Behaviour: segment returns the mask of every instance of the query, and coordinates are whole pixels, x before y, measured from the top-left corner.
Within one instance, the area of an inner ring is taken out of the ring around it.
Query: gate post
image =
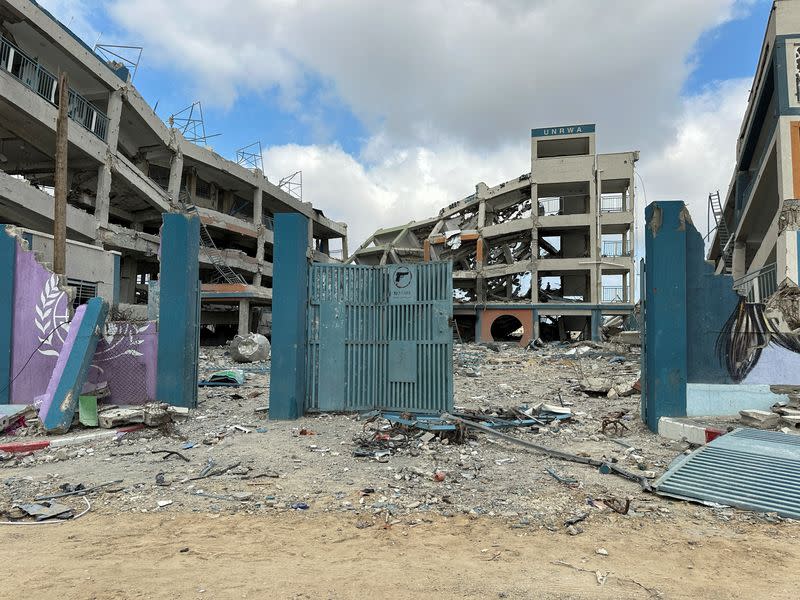
[[[270,419],[295,419],[302,416],[306,395],[306,370],[308,294],[308,275],[309,221],[305,215],[298,213],[277,213],[275,217],[273,260],[272,336],[271,346],[272,360],[270,379]]]
[[[16,271],[16,262],[17,242],[15,237],[7,230],[5,225],[0,225],[0,270],[4,274],[0,282],[0,404],[9,404],[11,400],[12,366],[14,310],[14,290]]]
[[[194,408],[197,404],[200,314],[199,248],[200,240],[200,221],[198,216],[173,213],[164,214],[161,236],[159,286],[160,290],[157,365],[157,400],[176,406]]]

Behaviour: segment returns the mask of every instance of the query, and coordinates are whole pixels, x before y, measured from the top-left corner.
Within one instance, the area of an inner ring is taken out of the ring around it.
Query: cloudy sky
[[[221,133],[209,142],[218,153],[233,159],[237,148],[261,141],[265,173],[273,180],[302,169],[304,197],[331,217],[349,223],[351,250],[375,229],[429,216],[443,206],[472,193],[479,180],[492,185],[530,171],[530,128],[588,122],[596,123],[600,152],[641,150],[636,189],[640,200],[681,199],[689,204],[697,227],[705,234],[707,192],[728,187],[733,163],[734,146],[771,4],[770,0],[416,0],[170,0],[38,0],[91,45],[97,42],[144,46],[135,84],[163,118],[198,99],[203,103],[207,133]]]

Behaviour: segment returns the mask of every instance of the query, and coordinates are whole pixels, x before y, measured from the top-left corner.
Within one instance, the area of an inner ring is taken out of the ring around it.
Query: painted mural
[[[39,407],[46,398],[51,373],[55,369],[74,319],[69,292],[59,285],[59,278],[37,261],[33,253],[24,249],[18,239],[14,278],[14,325],[13,329],[11,401],[15,404],[29,404]],[[111,393],[109,401],[119,404],[141,404],[155,399],[157,344],[157,330],[155,322],[108,322],[98,345],[88,377],[89,383],[95,386],[106,382]]]
[[[718,358],[729,374],[733,382],[745,384],[789,385],[800,384],[800,328],[800,289],[791,285],[785,285],[773,295],[766,304],[748,302],[745,297],[741,299],[725,323],[717,339],[716,352]]]
[[[11,399],[14,404],[34,404],[36,398],[44,394],[47,388],[49,378],[41,375],[53,371],[61,348],[68,333],[70,308],[68,293],[58,286],[58,278],[38,262],[32,252],[24,250],[18,242],[15,267],[13,344],[12,349],[12,372],[14,376],[11,386]]]

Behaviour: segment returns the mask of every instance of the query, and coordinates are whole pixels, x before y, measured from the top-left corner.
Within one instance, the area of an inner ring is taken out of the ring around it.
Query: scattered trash
[[[291,504],[291,508],[295,510],[305,510],[309,509],[309,505],[307,503],[303,502],[295,502]]]
[[[199,387],[207,387],[222,386],[237,387],[243,385],[245,381],[245,372],[241,369],[228,369],[226,370],[216,371],[206,380],[201,380],[198,384]]]

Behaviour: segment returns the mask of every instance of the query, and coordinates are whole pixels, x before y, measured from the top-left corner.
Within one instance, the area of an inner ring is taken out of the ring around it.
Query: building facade
[[[461,336],[485,341],[503,339],[522,328],[522,344],[539,337],[567,339],[578,337],[598,339],[604,316],[630,314],[634,304],[634,168],[639,152],[596,154],[594,124],[535,129],[531,133],[531,172],[493,187],[478,183],[475,193],[442,209],[437,216],[398,227],[378,230],[350,257],[352,262],[369,265],[452,259],[455,294],[454,312]]]
[[[711,194],[709,200],[709,214],[714,228],[708,258],[715,262],[718,273],[726,272],[733,275],[734,285],[740,293],[756,301],[764,300],[786,280],[796,285],[800,280],[798,269],[798,231],[800,224],[798,201],[800,197],[800,3],[790,0],[778,0],[773,3],[746,110],[737,141],[735,168],[725,195]]]
[[[226,159],[181,129],[160,119],[132,84],[130,71],[120,63],[105,60],[56,19],[32,0],[0,0],[0,221],[37,231],[52,232],[53,198],[48,191],[53,185],[59,72],[66,72],[69,82],[68,239],[120,253],[118,293],[120,303],[145,303],[148,279],[158,277],[159,228],[165,211],[194,211],[201,217],[203,242],[200,255],[204,324],[225,325],[241,332],[251,330],[271,304],[273,215],[282,212],[301,212],[311,220],[311,251],[316,260],[329,261],[332,239],[347,258],[346,225],[326,218],[322,213],[267,179],[261,171]]]

